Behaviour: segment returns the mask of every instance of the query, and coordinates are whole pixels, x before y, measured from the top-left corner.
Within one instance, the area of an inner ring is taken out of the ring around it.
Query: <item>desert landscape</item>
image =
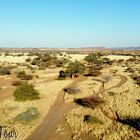
[[[88,49],[83,48],[79,49],[57,49],[53,50],[49,49],[0,49],[0,123],[1,127],[0,135],[1,135],[0,139],[29,140],[61,140],[90,140],[133,140],[139,139],[140,135],[140,50],[113,50],[104,48]]]

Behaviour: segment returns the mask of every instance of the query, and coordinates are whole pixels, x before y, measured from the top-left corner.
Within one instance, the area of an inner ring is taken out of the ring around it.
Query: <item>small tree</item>
[[[98,59],[97,55],[95,54],[89,54],[89,55],[85,57],[85,60],[90,63],[96,63]]]
[[[68,68],[67,66],[66,73],[67,71],[72,78],[72,76],[73,74],[76,78],[77,74],[81,74],[84,73],[85,69],[85,65],[78,61],[73,62],[69,63]]]
[[[13,95],[15,98],[15,100],[20,101],[32,100],[39,99],[39,92],[36,90],[35,90],[33,85],[31,84],[26,83],[28,82],[24,82],[19,86],[17,87]]]
[[[103,62],[103,58],[102,60],[99,54],[89,54],[89,55],[85,57],[85,59],[90,65],[94,64],[101,65]]]

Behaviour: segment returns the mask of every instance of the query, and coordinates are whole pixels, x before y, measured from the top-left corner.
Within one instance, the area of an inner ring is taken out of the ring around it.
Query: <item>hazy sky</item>
[[[140,46],[140,0],[0,0],[0,47],[93,47],[98,46],[115,47],[119,47]]]

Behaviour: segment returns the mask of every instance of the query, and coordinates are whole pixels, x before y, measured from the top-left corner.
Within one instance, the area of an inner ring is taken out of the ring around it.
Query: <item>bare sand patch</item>
[[[27,58],[28,58],[30,57],[26,55],[22,56],[7,56],[1,55],[0,58],[0,62],[4,62],[15,63],[24,63]],[[31,56],[32,59],[36,57],[37,56]]]
[[[70,60],[75,61],[76,60],[81,61],[88,55],[84,54],[69,54],[70,58],[71,56]]]
[[[116,59],[117,60],[122,59],[127,60],[134,57],[130,56],[125,56],[121,55],[123,56],[119,55],[109,55],[107,56],[103,56],[110,59],[111,60],[115,60]]]

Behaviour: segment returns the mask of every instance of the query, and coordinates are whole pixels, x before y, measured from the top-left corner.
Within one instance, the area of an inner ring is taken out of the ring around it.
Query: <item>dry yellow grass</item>
[[[99,108],[95,108],[93,111],[92,109],[79,106],[76,107],[78,108],[73,109],[66,114],[65,117],[67,121],[70,125],[72,128],[74,134],[77,135],[77,139],[80,134],[78,133],[89,133],[95,136],[104,140],[114,140],[136,138],[134,134],[134,130],[135,132],[137,131],[127,125],[123,125],[115,121],[113,121],[106,117]],[[115,111],[122,117],[130,116],[134,118],[135,118],[139,117],[140,111],[139,106],[140,105],[136,104],[136,99],[140,99],[140,89],[128,75],[124,72],[124,68],[120,66],[115,66],[108,69],[106,69],[102,71],[104,75],[109,74],[111,69],[119,71],[117,73],[117,74],[125,76],[127,79],[126,83],[125,83],[119,87],[115,87],[100,94],[99,92],[99,96],[101,97],[105,100],[105,104],[101,107],[104,112],[111,118],[115,117]],[[85,83],[93,83],[92,79],[88,79],[87,81],[83,82],[85,87],[85,91],[84,88],[81,88],[82,92],[76,95],[68,95],[64,98],[68,97],[66,101],[69,99],[80,97],[80,98],[84,97],[82,93],[84,92],[84,95],[90,95],[92,89],[96,89],[98,87],[99,90],[99,87],[92,84],[89,84],[92,86],[89,86]],[[93,124],[89,124],[83,121],[84,117],[84,115],[88,115],[86,114],[95,116],[100,119],[105,123],[103,125],[94,123]],[[119,82],[120,82],[120,77],[116,76],[112,74],[112,80],[111,80],[106,84],[105,85],[105,89],[107,89],[114,86],[115,85]],[[109,92],[113,92],[115,94],[113,95],[109,95],[108,91]],[[82,86],[82,82],[78,84]],[[102,78],[102,76],[101,76],[97,78]],[[73,96],[74,97],[69,97],[69,96]],[[137,133],[139,133],[138,130]]]

